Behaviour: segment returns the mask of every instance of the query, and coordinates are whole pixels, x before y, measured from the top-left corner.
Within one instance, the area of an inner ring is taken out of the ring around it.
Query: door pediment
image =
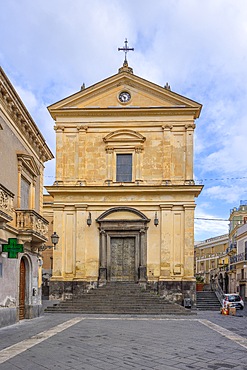
[[[141,212],[133,208],[129,207],[115,207],[106,211],[95,220],[99,223],[100,223],[104,221],[114,221],[112,220],[120,221],[118,220],[125,221],[133,220],[149,222],[150,220]]]

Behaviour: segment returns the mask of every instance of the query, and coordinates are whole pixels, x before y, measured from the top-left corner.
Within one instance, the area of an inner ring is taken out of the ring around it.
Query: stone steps
[[[177,315],[187,315],[191,314],[191,311],[181,306],[167,301],[163,298],[160,298],[156,293],[143,290],[138,284],[132,283],[108,283],[106,286],[95,289],[93,289],[77,298],[60,302],[52,306],[46,308],[45,312],[54,313],[101,314],[132,314]]]
[[[221,305],[214,291],[203,291],[201,292],[197,292],[197,310],[206,311],[220,311]]]

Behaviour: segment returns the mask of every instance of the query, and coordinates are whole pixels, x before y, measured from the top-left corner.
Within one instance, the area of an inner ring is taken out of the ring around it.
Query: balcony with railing
[[[241,253],[230,257],[230,264],[237,264],[238,262],[242,262],[247,260],[247,253],[245,252],[243,252]]]
[[[35,211],[33,210],[16,210],[16,226],[18,230],[18,236],[20,239],[29,240],[32,246],[36,246],[40,243],[43,243],[47,241],[48,231],[48,226],[49,222]]]
[[[13,204],[14,194],[11,192],[1,184],[0,185],[0,222],[9,222],[13,220],[14,216],[14,211]]]
[[[227,254],[224,250],[223,252],[213,253],[204,253],[204,254],[200,256],[196,256],[196,259],[197,261],[209,259],[216,259],[221,258],[227,255]]]
[[[226,253],[230,256],[234,255],[236,253],[237,249],[237,244],[238,243],[234,242],[233,243],[232,242],[226,250]]]

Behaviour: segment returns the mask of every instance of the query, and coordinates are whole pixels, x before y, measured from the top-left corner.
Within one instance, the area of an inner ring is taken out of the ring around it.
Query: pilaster
[[[185,171],[186,181],[193,181],[193,134],[195,126],[194,124],[189,124],[185,126],[186,132],[186,156],[185,158],[186,162],[185,166]]]
[[[172,210],[172,205],[170,204],[164,205],[166,204],[162,204],[160,205],[161,211],[161,218],[160,222],[161,230],[161,236],[160,267],[160,280],[164,280],[170,277],[171,273],[171,256],[172,234],[173,225]]]
[[[171,131],[173,126],[169,124],[167,124],[162,127],[163,131],[163,171],[162,182],[170,181],[171,177],[171,135],[172,135]]]
[[[184,206],[185,229],[184,250],[184,264],[185,268],[184,275],[185,278],[194,278],[194,224],[194,214],[195,204],[192,204]]]
[[[62,126],[55,126],[54,128],[56,132],[56,181],[59,182],[63,182],[64,160],[64,145],[63,141],[64,133],[64,127]]]
[[[86,156],[86,139],[87,127],[83,126],[79,126],[77,127],[78,133],[78,180],[80,183],[80,185],[85,185],[86,181],[85,182],[86,176],[86,162],[85,164]]]

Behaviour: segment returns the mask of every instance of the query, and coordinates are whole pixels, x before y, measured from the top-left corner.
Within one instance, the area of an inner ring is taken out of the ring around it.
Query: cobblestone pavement
[[[209,369],[213,370],[232,369],[238,370],[247,368],[247,317],[246,312],[238,311],[237,316],[224,316],[217,312],[200,312],[192,316],[116,316],[49,314],[32,320],[23,320],[18,324],[0,329],[0,370],[15,370],[19,369],[32,370],[57,369],[67,370],[78,369],[107,369],[111,370],[126,369],[136,369],[140,370],[155,369]]]

